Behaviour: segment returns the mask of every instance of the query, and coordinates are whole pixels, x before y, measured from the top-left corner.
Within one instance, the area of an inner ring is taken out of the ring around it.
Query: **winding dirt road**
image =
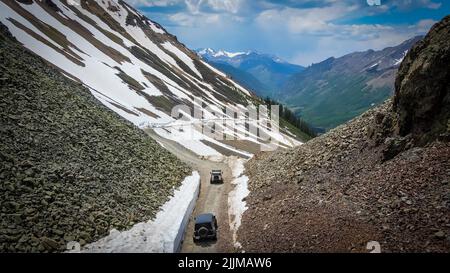
[[[190,218],[182,245],[181,252],[189,253],[194,252],[233,252],[233,247],[232,236],[230,231],[230,227],[228,213],[228,194],[232,188],[231,184],[232,176],[231,170],[226,162],[217,162],[207,159],[200,158],[199,156],[176,142],[163,138],[157,134],[151,129],[144,130],[154,139],[160,143],[165,148],[174,154],[181,160],[189,165],[200,173],[201,179],[200,193],[193,214]],[[194,220],[194,216],[205,212],[210,212],[216,215],[218,223],[218,237],[217,241],[213,241],[201,243],[193,243]],[[218,169],[223,170],[224,184],[210,184],[210,171],[214,169]]]

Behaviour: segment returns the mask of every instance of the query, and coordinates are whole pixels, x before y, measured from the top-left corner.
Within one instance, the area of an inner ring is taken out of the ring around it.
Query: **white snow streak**
[[[195,73],[201,78],[202,78],[202,76],[195,66],[192,59],[179,49],[171,43],[170,42],[166,42],[161,45],[164,47],[164,48],[173,53],[182,61]]]

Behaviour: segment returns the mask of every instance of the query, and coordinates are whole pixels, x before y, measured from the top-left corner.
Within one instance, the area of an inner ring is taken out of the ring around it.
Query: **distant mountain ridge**
[[[285,84],[273,97],[285,103],[292,108],[309,123],[326,129],[330,129],[351,119],[373,106],[381,103],[393,93],[395,77],[398,67],[408,51],[422,36],[416,36],[396,46],[386,48],[378,51],[372,50],[351,53],[338,58],[331,57],[319,63],[311,65],[302,71],[290,77]]]
[[[201,56],[205,60],[212,65],[226,73],[235,79],[243,85],[254,91],[258,96],[273,96],[284,84],[289,77],[303,70],[305,67],[289,63],[276,56],[253,51],[237,52],[230,52],[223,50],[216,50],[209,48],[196,49],[197,54]]]

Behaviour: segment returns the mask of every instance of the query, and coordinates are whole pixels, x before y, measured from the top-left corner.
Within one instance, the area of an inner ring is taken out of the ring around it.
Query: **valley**
[[[375,242],[383,252],[450,252],[450,93],[448,64],[450,60],[450,15],[435,23],[425,36],[416,36],[397,45],[379,50],[359,51],[304,67],[286,62],[275,56],[254,51],[232,52],[207,48],[193,51],[160,24],[146,17],[146,13],[120,0],[84,0],[76,1],[0,0],[0,217],[0,253],[43,253],[77,252],[90,253],[238,253],[369,252],[369,246]],[[211,212],[218,221],[217,240],[193,241],[195,216]],[[210,184],[211,170],[222,170],[223,184]]]
[[[319,132],[327,131],[354,118],[369,109],[382,103],[393,94],[396,71],[411,46],[423,37],[418,36],[407,40],[400,44],[376,51],[371,49],[363,52],[355,52],[339,57],[332,57],[306,67],[291,64],[276,57],[251,51],[234,53],[209,49],[200,49],[196,51],[206,61],[230,75],[242,85],[248,88],[263,98],[268,97],[286,105],[299,117],[300,117]]]

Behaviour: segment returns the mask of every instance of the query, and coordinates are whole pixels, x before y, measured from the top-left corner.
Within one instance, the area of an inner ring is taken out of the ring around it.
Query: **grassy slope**
[[[326,79],[329,83],[325,86],[318,86],[316,81],[312,85],[305,84],[301,92],[289,99],[288,105],[301,114],[302,118],[315,126],[330,129],[349,120],[370,108],[372,103],[377,105],[385,100],[391,94],[391,90],[387,87],[374,89],[367,87],[365,83],[368,79],[366,76],[357,76],[359,77],[329,75]]]

